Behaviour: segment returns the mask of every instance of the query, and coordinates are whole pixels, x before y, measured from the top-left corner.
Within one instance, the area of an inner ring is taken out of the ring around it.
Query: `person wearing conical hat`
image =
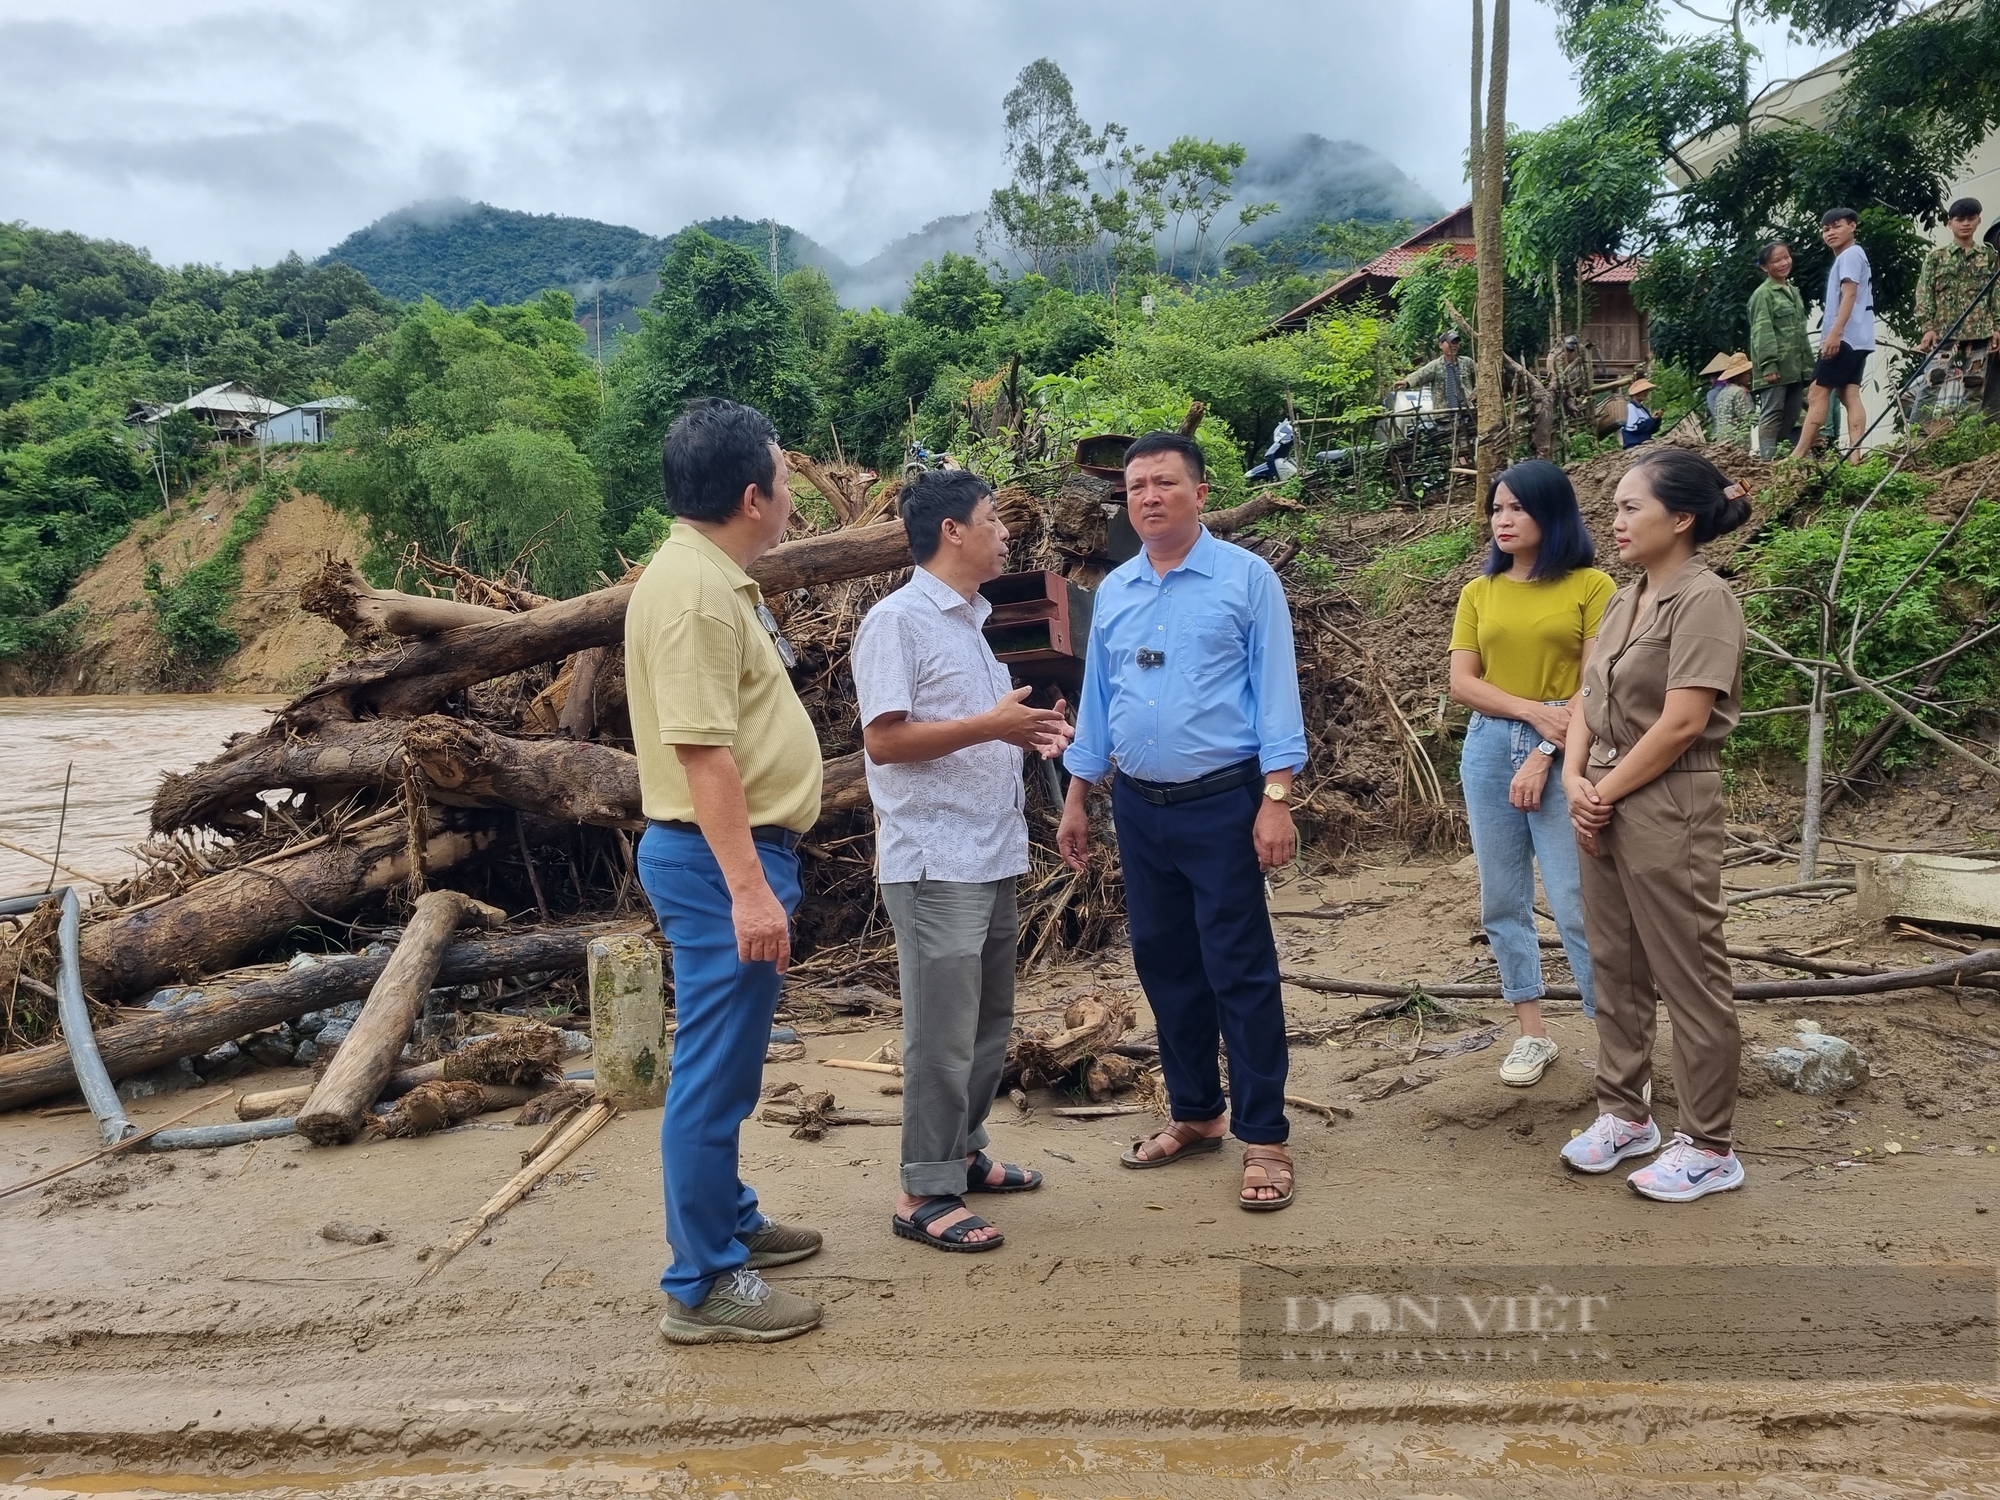
[[[1626,413],[1621,432],[1621,446],[1627,449],[1638,446],[1652,437],[1660,428],[1660,418],[1650,413],[1642,403],[1642,398],[1656,389],[1654,383],[1642,376],[1634,380],[1627,388]]]
[[[1708,379],[1710,383],[1704,394],[1712,431],[1717,418],[1717,408],[1727,382],[1722,372],[1733,356],[1727,352],[1717,352],[1699,372],[1700,376]]]
[[[1747,354],[1739,352],[1731,355],[1720,371],[1722,393],[1715,406],[1713,433],[1716,441],[1742,447],[1753,455],[1757,450],[1758,407],[1750,392],[1749,383],[1753,365]]]

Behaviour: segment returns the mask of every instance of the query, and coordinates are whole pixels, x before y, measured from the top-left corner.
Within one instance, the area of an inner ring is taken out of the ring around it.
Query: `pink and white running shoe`
[[[1636,1192],[1658,1201],[1687,1202],[1713,1192],[1732,1190],[1743,1185],[1746,1173],[1734,1151],[1722,1155],[1697,1147],[1687,1135],[1677,1132],[1658,1159],[1630,1175],[1627,1182]]]
[[[1593,1174],[1606,1173],[1623,1160],[1648,1154],[1660,1148],[1661,1136],[1652,1119],[1635,1124],[1609,1113],[1602,1113],[1590,1127],[1564,1145],[1560,1154],[1565,1165],[1577,1171]]]

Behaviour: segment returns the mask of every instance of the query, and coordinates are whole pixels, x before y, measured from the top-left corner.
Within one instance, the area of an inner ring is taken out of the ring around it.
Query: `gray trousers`
[[[998,1088],[1013,1020],[1017,937],[1016,879],[1012,877],[989,883],[925,881],[885,883],[881,891],[895,931],[903,1008],[902,1189],[915,1197],[963,1193],[967,1178],[966,1156],[988,1144],[985,1121]]]
[[[1757,455],[1767,459],[1773,456],[1777,443],[1782,440],[1795,439],[1801,420],[1808,381],[1789,383],[1764,384],[1757,392],[1760,415],[1757,433]]]

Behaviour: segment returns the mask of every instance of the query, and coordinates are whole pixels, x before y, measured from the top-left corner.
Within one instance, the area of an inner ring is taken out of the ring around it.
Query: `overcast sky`
[[[522,210],[589,216],[665,234],[698,217],[779,217],[857,261],[933,217],[976,209],[1002,177],[1000,101],[1023,64],[1049,54],[1067,70],[1088,120],[1118,120],[1149,146],[1186,132],[1255,144],[1309,131],[1374,147],[1446,204],[1462,199],[1469,8],[1446,0],[1272,0],[1235,10],[1177,0],[1014,3],[725,0],[574,0],[565,4],[364,0],[289,8],[227,0],[0,0],[0,218],[130,240],[167,262],[268,263],[292,249],[312,258],[356,228],[414,200],[455,195]],[[1544,4],[1516,4],[1509,119],[1533,128],[1574,109],[1576,95]],[[1770,35],[1769,70],[1784,77],[1815,59]]]

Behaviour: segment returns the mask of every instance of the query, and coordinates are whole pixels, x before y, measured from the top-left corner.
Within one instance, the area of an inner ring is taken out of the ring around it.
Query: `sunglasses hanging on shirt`
[[[796,652],[783,635],[774,616],[767,606],[760,602],[756,607],[756,615],[760,623],[771,637],[782,665],[788,669],[795,667],[798,661]]]

